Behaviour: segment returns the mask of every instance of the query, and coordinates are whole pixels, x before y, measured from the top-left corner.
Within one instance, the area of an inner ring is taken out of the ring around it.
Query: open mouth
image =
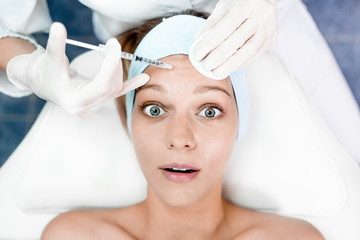
[[[196,178],[200,171],[201,170],[190,165],[186,164],[172,163],[173,164],[168,164],[163,166],[159,168],[167,179],[176,182],[188,182]]]
[[[191,173],[199,171],[199,170],[184,168],[176,168],[173,167],[169,168],[164,168],[162,169],[169,172],[182,173]]]

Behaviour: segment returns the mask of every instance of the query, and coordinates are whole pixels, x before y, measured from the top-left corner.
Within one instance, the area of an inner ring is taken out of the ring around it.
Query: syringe
[[[159,61],[139,56],[129,53],[125,52],[121,52],[121,58],[133,61],[137,61],[146,63],[150,65],[166,69],[172,69],[173,67],[172,65]],[[77,46],[89,49],[105,52],[105,45],[101,44],[98,46],[82,42],[70,39],[66,39],[66,43],[68,44]]]

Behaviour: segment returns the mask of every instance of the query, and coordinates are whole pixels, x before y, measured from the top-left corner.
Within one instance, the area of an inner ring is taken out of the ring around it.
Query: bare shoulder
[[[278,240],[286,239],[297,240],[301,240],[305,239],[310,240],[323,240],[325,239],[322,235],[313,225],[306,221],[299,219],[282,216],[274,214],[260,212],[249,210],[245,210],[247,213],[247,218],[251,219],[249,224],[240,232],[234,240],[251,240],[255,239]]]
[[[293,218],[276,215],[268,214],[269,221],[263,225],[264,233],[274,232],[275,236],[279,236],[273,239],[284,239],[301,240],[305,239],[310,240],[323,240],[325,239],[322,235],[313,225],[308,222],[304,220]]]
[[[61,214],[51,221],[46,227],[42,235],[41,239],[46,240],[50,239],[53,240],[62,239],[85,240],[98,239],[117,239],[132,240],[136,239],[130,235],[126,230],[119,225],[112,219],[110,210],[75,210],[77,211],[72,211]]]

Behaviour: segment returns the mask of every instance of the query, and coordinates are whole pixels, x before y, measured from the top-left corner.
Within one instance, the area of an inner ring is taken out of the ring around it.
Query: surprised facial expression
[[[216,81],[207,78],[199,73],[191,64],[187,55],[173,55],[160,60],[175,66],[171,71],[150,66],[144,71],[152,77],[148,83],[137,90],[132,118],[132,138],[139,163],[148,182],[149,188],[163,201],[172,206],[186,206],[202,199],[221,183],[224,168],[231,154],[236,138],[238,126],[238,117],[236,104],[230,79]]]

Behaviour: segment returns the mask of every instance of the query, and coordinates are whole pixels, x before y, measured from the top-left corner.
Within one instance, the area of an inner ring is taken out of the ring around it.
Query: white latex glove
[[[202,28],[197,35],[190,52],[190,58],[193,64],[200,72],[209,77],[215,79],[222,79],[228,76],[232,72],[244,67],[268,49],[273,42],[275,38],[277,26],[277,20],[275,10],[275,4],[276,0],[220,0]]]
[[[121,47],[117,40],[113,38],[107,41],[104,59],[99,71],[93,79],[88,79],[69,68],[69,61],[65,54],[65,42],[67,35],[65,27],[60,23],[54,23],[51,27],[46,50],[40,46],[33,53],[18,56],[13,58],[7,65],[7,74],[10,81],[16,86],[21,89],[28,89],[43,99],[50,101],[58,105],[69,113],[86,116],[97,110],[107,101],[122,95],[146,83],[150,77],[146,74],[141,74],[127,81],[123,82],[123,72],[121,60]]]

